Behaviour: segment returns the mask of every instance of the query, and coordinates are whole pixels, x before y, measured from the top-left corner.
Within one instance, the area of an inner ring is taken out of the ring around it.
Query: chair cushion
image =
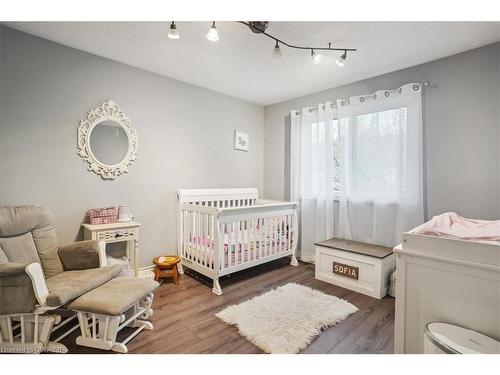
[[[18,263],[41,263],[31,232],[27,232],[27,233],[20,235],[10,237],[0,238],[0,247],[5,254],[9,262]]]
[[[99,258],[99,242],[95,240],[86,240],[84,241],[80,241],[59,247],[58,251],[59,257],[63,265],[65,271],[80,270],[98,268],[100,263]]]
[[[147,294],[154,291],[159,285],[158,282],[146,278],[130,277],[120,277],[112,280],[78,298],[68,305],[68,309],[112,316],[117,316],[121,314]]]
[[[41,262],[45,277],[48,278],[63,272],[63,266],[58,254],[58,241],[56,233],[52,223],[48,223],[41,227],[33,229],[32,232],[33,237]]]
[[[109,281],[121,271],[121,267],[117,265],[113,266],[83,270],[69,271],[65,271],[47,279],[46,282],[49,294],[46,300],[48,306],[61,306]]]
[[[27,264],[23,263],[0,263],[0,315],[28,313],[34,312],[33,311],[37,302],[34,292],[31,279],[25,271]]]
[[[28,205],[26,206],[0,206],[0,237],[8,237],[17,236],[29,232],[35,228],[41,227],[52,221],[52,215],[50,210],[44,207],[32,205]]]
[[[10,262],[23,262],[21,263],[36,262],[41,263],[45,277],[49,278],[63,271],[62,264],[58,256],[57,249],[57,238],[53,223],[53,218],[52,213],[48,208],[34,205],[26,206],[0,206],[0,244]],[[10,251],[4,246],[3,242],[15,238],[31,241],[30,246],[17,246]],[[35,254],[32,253],[35,248]]]

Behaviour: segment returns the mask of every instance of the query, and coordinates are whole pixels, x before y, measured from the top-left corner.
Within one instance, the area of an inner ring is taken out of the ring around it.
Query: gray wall
[[[313,105],[324,101],[369,93],[382,89],[396,88],[405,83],[430,81],[431,85],[425,89],[423,105],[427,208],[429,217],[446,211],[455,211],[464,216],[497,219],[500,215],[500,43],[491,45],[414,67],[269,106],[265,107],[264,182],[264,195],[269,198],[279,199],[287,195],[288,177],[285,164],[286,144],[285,119],[291,110]]]
[[[142,224],[140,265],[150,265],[154,255],[175,253],[176,235],[176,188],[243,187],[263,188],[263,126],[264,120],[262,107],[118,63],[3,27],[2,32],[2,90],[0,134],[0,204],[41,204],[51,208],[55,216],[55,225],[62,244],[79,237],[80,224],[87,209],[114,204],[130,204],[137,220]],[[76,140],[78,121],[86,117],[86,112],[109,98],[114,99],[131,119],[138,133],[138,158],[126,174],[113,181],[105,181],[96,175],[87,171],[84,162],[76,153]],[[250,133],[251,152],[233,151],[233,131],[236,127]]]

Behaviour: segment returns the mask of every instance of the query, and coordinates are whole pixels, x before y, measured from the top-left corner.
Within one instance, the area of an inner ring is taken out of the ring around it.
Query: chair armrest
[[[107,265],[107,261],[105,251],[105,241],[88,240],[86,241],[81,241],[62,246],[59,247],[58,251],[59,257],[66,271],[75,270],[80,270],[103,267]]]
[[[0,263],[0,293],[2,302],[0,305],[0,315],[18,314],[25,313],[32,313],[35,309],[37,302],[42,306],[45,302],[48,292],[42,270],[40,264],[36,263],[27,264],[25,263]]]

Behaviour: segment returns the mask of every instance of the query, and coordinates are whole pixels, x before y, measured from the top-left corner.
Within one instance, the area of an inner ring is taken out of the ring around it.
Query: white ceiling
[[[107,58],[255,103],[267,105],[423,63],[495,42],[500,40],[500,22],[271,22],[267,31],[288,43],[319,46],[326,46],[328,42],[341,48],[357,47],[358,52],[350,54],[345,68],[339,68],[335,63],[338,53],[327,52],[321,65],[313,65],[308,51],[282,48],[283,56],[280,60],[270,57],[275,43],[263,35],[254,34],[244,25],[234,22],[218,22],[220,41],[215,43],[208,41],[205,37],[211,22],[177,22],[181,40],[172,40],[167,38],[169,22],[7,22],[7,26]]]

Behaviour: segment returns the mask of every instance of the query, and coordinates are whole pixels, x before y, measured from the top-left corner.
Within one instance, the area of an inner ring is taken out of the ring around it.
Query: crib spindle
[[[191,237],[190,246],[190,256],[192,260],[195,260],[195,240],[196,242],[195,233],[195,212],[190,212],[190,229],[191,229],[190,233]]]
[[[267,256],[271,254],[272,240],[272,223],[270,219],[271,218],[266,218],[266,234],[267,232],[266,241],[267,245],[266,247],[266,251],[265,255]]]
[[[204,266],[208,266],[210,251],[210,243],[209,224],[210,218],[209,214],[205,213],[205,219],[204,226],[205,224],[204,237],[204,259],[205,257]]]
[[[196,231],[197,237],[196,258],[198,263],[201,263],[201,249],[202,241],[201,237],[202,221],[202,215],[197,213],[196,217],[197,221],[196,226]]]
[[[247,253],[247,261],[249,261],[253,260],[253,248],[252,244],[253,234],[253,230],[252,223],[253,225],[253,220],[249,220],[248,222],[247,235],[247,244],[248,248]]]
[[[283,237],[284,229],[285,217],[286,216],[282,215],[280,217],[279,229],[280,227],[279,240],[279,252],[280,254],[283,250]]]
[[[214,233],[214,216],[210,214],[210,218],[209,239],[209,252],[210,252],[208,260],[208,268],[213,269],[213,259],[215,254],[214,245],[215,234]]]
[[[241,221],[237,221],[236,223],[236,227],[235,246],[235,265],[239,264],[239,259],[241,243],[242,240],[241,235]]]
[[[228,251],[229,255],[229,264],[228,262],[229,267],[233,266],[234,265],[233,262],[234,261],[233,254],[233,245],[235,241],[234,242],[233,238],[235,234],[235,223],[233,222],[231,222],[231,230],[230,230],[228,243],[229,243]]]
[[[266,254],[266,239],[265,224],[265,220],[266,219],[262,218],[260,220],[260,257],[263,258]]]
[[[291,216],[289,215],[287,215],[287,228],[286,232],[287,246],[287,250],[290,250],[291,248]]]
[[[271,250],[271,255],[275,255],[274,254],[276,251],[276,241],[277,225],[276,217],[274,217],[270,220],[272,220],[272,230],[271,234],[272,240],[271,245],[272,243]]]
[[[199,222],[198,237],[199,247],[198,245],[199,253],[199,263],[203,265],[204,261],[204,254],[203,250],[204,246],[204,216],[203,212],[198,214]]]
[[[245,236],[244,221],[239,221],[239,225],[238,223],[239,229],[239,235],[240,237],[238,241],[238,263],[236,264],[240,264],[244,262],[244,246]]]

